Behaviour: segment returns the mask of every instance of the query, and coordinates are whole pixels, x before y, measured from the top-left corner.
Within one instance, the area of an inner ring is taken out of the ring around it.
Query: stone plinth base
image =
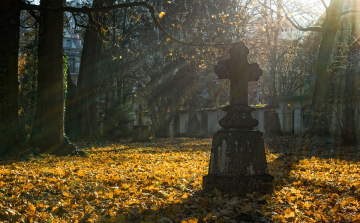
[[[139,126],[134,126],[134,127],[136,131],[136,137],[131,141],[136,142],[150,142],[149,135],[149,126],[145,125],[137,125]]]
[[[203,187],[206,190],[217,189],[224,192],[242,194],[251,193],[255,191],[266,193],[273,191],[273,177],[268,174],[266,157],[262,132],[257,131],[253,131],[234,129],[217,131],[214,135],[211,151],[209,170],[209,174],[204,176]]]
[[[209,174],[226,175],[236,175],[240,176],[251,175],[259,175],[267,173],[267,165],[262,132],[256,131],[243,131],[234,129],[236,130],[221,130],[216,132],[213,137],[211,152],[209,171]]]
[[[230,176],[216,175],[210,174],[203,177],[203,190],[214,190],[215,188],[220,191],[226,193],[234,193],[243,196],[248,193],[252,194],[255,191],[265,194],[268,193],[272,193],[274,188],[273,183],[274,177],[269,174],[256,175],[246,176]]]

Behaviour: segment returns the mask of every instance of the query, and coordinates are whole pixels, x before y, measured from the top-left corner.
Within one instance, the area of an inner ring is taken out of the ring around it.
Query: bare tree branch
[[[76,26],[84,28],[92,28],[89,26],[83,25],[79,23],[78,22],[76,16],[74,12],[71,12],[73,18],[75,22],[75,26]]]
[[[287,13],[284,9],[284,5],[281,5],[282,10],[283,8],[285,18],[290,22],[292,26],[301,31],[307,32],[306,31],[322,32],[322,27],[318,26],[315,26],[303,27],[297,23],[298,22],[292,20],[287,14]],[[277,12],[270,7],[263,3],[259,1],[257,2],[261,4],[261,5],[275,13]]]
[[[285,17],[291,24],[293,26],[297,29],[301,31],[307,31],[322,32],[322,27],[318,26],[315,26],[303,27],[295,23],[292,19],[288,17],[286,13],[285,12]]]
[[[322,0],[321,1],[323,4],[326,10],[328,7],[325,2],[326,1]]]
[[[349,45],[351,46],[356,45],[354,44],[360,43],[360,36],[354,38],[356,39]]]
[[[285,8],[286,8],[280,1],[281,7],[284,11],[285,15],[285,18],[297,29],[301,31],[309,31],[322,32],[322,27],[318,26],[314,26],[302,27],[298,22],[297,24],[296,20],[293,20],[289,17],[284,9]]]
[[[32,10],[28,10],[28,12],[38,23],[39,21],[39,16],[35,14],[36,13]]]
[[[83,13],[88,15],[90,24],[94,26],[97,30],[101,30],[101,25],[96,22],[93,18],[91,13],[101,11],[105,11],[117,9],[122,8],[134,7],[139,6],[146,7],[149,11],[156,27],[168,37],[172,41],[186,45],[197,46],[204,46],[227,45],[231,45],[234,43],[200,43],[188,42],[182,41],[173,36],[164,29],[155,15],[155,11],[154,7],[150,5],[146,2],[134,2],[130,3],[125,3],[114,5],[109,6],[92,8],[84,7],[80,8],[70,7],[48,8],[37,5],[22,3],[22,9],[27,10],[34,10],[54,12],[54,13],[67,11],[68,12],[78,12]]]

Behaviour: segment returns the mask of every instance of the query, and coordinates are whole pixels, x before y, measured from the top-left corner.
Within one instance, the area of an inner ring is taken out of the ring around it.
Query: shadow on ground
[[[154,153],[161,153],[184,152],[190,152],[203,151],[207,149],[207,147],[210,152],[210,147],[212,140],[211,138],[201,139],[195,139],[197,143],[194,143],[194,138],[168,138],[164,139],[154,139],[150,142],[141,142],[137,143],[131,142],[111,142],[107,141],[101,142],[89,143],[77,142],[76,144],[78,148],[90,152],[134,152],[135,149],[137,153],[149,154],[148,153],[156,154]],[[87,149],[93,147],[100,148],[95,151]]]
[[[185,199],[180,199],[175,203],[156,208],[148,208],[144,209],[145,204],[141,203],[135,204],[133,206],[119,212],[118,217],[124,218],[126,222],[155,222],[159,223],[182,222],[204,222],[208,223],[223,222],[235,222],[244,223],[257,222],[261,223],[270,222],[260,211],[260,206],[266,204],[266,200],[260,197],[248,197],[244,198],[231,194],[223,194],[218,191],[205,192],[200,190],[195,192],[190,196]],[[106,218],[111,216],[103,216]]]

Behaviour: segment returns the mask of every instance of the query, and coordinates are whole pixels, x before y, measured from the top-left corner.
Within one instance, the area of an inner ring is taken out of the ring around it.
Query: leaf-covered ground
[[[205,192],[201,190],[203,176],[207,174],[211,143],[211,139],[190,139],[186,138],[159,140],[149,143],[128,143],[122,144],[100,143],[96,145],[82,146],[89,154],[85,157],[57,157],[45,155],[28,157],[27,160],[9,160],[0,162],[0,221],[9,222],[155,222],[163,223],[180,222],[360,222],[360,200],[359,156],[357,148],[343,147],[335,140],[323,139],[308,140],[294,137],[274,137],[265,140],[269,171],[275,178],[275,193],[266,195],[255,193],[242,197],[224,194],[218,191]]]

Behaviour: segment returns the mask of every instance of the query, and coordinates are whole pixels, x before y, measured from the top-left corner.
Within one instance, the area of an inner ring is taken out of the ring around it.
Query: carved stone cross
[[[229,59],[219,61],[217,65],[214,68],[215,73],[218,75],[219,79],[230,79],[230,105],[241,105],[248,106],[248,81],[258,81],[259,77],[262,75],[262,71],[257,63],[248,64],[247,57],[249,51],[244,42],[239,42],[234,44],[229,51],[230,55]]]
[[[219,125],[227,129],[236,128],[241,129],[252,130],[252,128],[258,125],[258,121],[251,116],[251,112],[256,110],[248,106],[248,81],[257,81],[262,74],[262,71],[257,63],[249,64],[247,58],[249,51],[244,42],[239,42],[234,44],[229,51],[230,55],[229,59],[219,61],[217,65],[214,68],[215,73],[218,75],[219,79],[230,79],[230,105],[224,109],[228,114],[219,121]]]

